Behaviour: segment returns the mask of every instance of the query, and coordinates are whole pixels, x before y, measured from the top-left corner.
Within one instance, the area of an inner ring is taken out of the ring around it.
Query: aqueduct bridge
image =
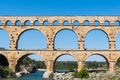
[[[117,35],[120,30],[120,27],[118,27],[119,25],[114,26],[114,22],[117,21],[119,22],[120,20],[120,16],[0,16],[1,25],[0,23],[0,29],[6,30],[8,32],[10,39],[10,49],[8,50],[0,50],[0,54],[6,57],[8,61],[10,69],[11,68],[14,72],[17,64],[18,64],[18,60],[22,57],[29,54],[33,53],[37,54],[42,57],[45,62],[47,71],[52,72],[53,72],[54,68],[54,63],[57,58],[62,55],[67,54],[74,56],[74,57],[77,61],[78,65],[78,72],[83,66],[84,68],[84,63],[88,56],[89,57],[91,55],[98,54],[102,56],[108,61],[109,67],[109,71],[114,71],[115,69],[115,65],[117,61],[120,56],[120,51],[118,50],[116,50],[116,42],[115,40]],[[21,34],[25,31],[29,30],[32,29],[33,29],[41,31],[45,36],[47,41],[47,49],[45,50],[21,50],[17,49],[18,45],[18,41]],[[87,33],[92,30],[96,30],[95,29],[101,30],[101,31],[105,32],[109,40],[108,42],[109,44],[109,49],[107,50],[90,50],[84,49],[84,40]],[[59,31],[64,30],[62,29],[67,29],[71,30],[76,33],[76,34],[78,38],[78,49],[74,50],[64,50],[60,49],[58,50],[54,49],[54,38]],[[35,22],[37,21],[41,22],[40,23],[36,28]],[[74,22],[76,21],[80,23],[79,25],[75,25]],[[99,25],[94,25],[94,22],[99,22]],[[55,23],[53,22],[58,21],[58,25],[53,24]],[[31,23],[29,25],[25,23],[28,21]],[[70,24],[64,24],[64,22],[68,22]],[[85,24],[83,23],[87,21],[88,23]],[[46,24],[44,23],[49,22],[49,24]],[[18,24],[19,21],[22,24]],[[106,22],[107,24],[105,25],[104,23]]]

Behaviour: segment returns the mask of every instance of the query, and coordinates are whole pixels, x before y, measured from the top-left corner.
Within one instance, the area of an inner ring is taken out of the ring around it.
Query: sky
[[[120,0],[1,0],[0,3],[0,16],[21,16],[67,16],[79,16],[77,15],[84,16],[116,16],[120,15]],[[21,36],[21,40],[19,40],[20,45],[19,46],[18,45],[19,49],[24,48],[34,48],[34,45],[36,49],[38,48],[45,49],[46,47],[47,42],[45,42],[45,39],[44,34],[40,33],[37,31],[31,30],[33,31],[24,32],[26,33]],[[106,36],[102,31],[98,30],[99,31],[93,31],[88,34],[87,33],[88,37],[86,37],[85,48],[93,49],[97,48],[108,49],[107,37]],[[65,31],[59,32],[60,33],[56,35],[59,37],[56,37],[55,42],[56,40],[55,48],[65,48],[65,47],[69,48],[70,45],[70,48],[77,48],[77,38],[73,31],[65,30]],[[8,45],[9,45],[7,42],[9,41],[7,36],[3,38],[3,34],[6,35],[8,34],[1,30],[0,31],[0,48],[1,46],[4,47],[9,48]],[[118,36],[117,38],[117,48],[120,49],[119,43],[120,39]],[[38,39],[32,40],[31,38],[31,36],[32,36],[41,36],[36,38]],[[105,60],[99,56],[96,59],[100,61]],[[60,42],[62,39],[63,43],[63,44],[67,43],[67,46],[63,45],[61,45],[62,42]],[[96,60],[95,57],[91,57],[93,58],[87,59],[90,60]],[[66,36],[69,41],[68,41],[64,39]],[[59,59],[63,60],[66,58],[64,57]],[[71,36],[69,34],[73,35],[72,39]],[[26,44],[24,46],[20,44],[22,44]],[[29,39],[29,43],[24,43],[27,42],[28,42]],[[35,55],[34,57],[31,58],[35,58]],[[27,39],[24,38],[27,37]],[[99,42],[103,41],[102,42],[102,43]],[[41,44],[44,43],[46,44]],[[118,35],[120,35],[119,33]],[[32,35],[30,36],[28,35]],[[30,41],[31,39],[31,43]],[[6,43],[4,43],[5,41]],[[72,59],[71,57],[70,59]],[[95,35],[96,34],[98,35]],[[94,37],[96,38],[93,38]],[[35,42],[32,42],[33,41]],[[29,44],[30,43],[32,44]],[[42,45],[39,45],[40,44]]]

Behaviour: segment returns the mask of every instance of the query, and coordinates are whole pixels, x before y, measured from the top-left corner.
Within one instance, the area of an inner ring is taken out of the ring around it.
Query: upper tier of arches
[[[106,26],[104,27],[111,26],[120,26],[120,20],[119,16],[1,16],[0,19],[0,26]]]

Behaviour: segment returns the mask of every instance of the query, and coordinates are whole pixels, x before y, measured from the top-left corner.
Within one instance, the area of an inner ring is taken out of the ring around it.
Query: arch
[[[108,70],[109,66],[109,62],[107,58],[107,57],[102,54],[98,53],[93,53],[95,54],[88,55],[87,59],[86,57],[85,67],[89,69],[89,67],[90,69],[91,67],[90,72],[99,71]],[[94,59],[94,60],[93,61],[93,59]],[[106,64],[107,64],[107,65],[106,66]],[[98,68],[99,68],[99,69],[98,70]],[[91,70],[92,69],[94,70]]]
[[[98,49],[103,50],[108,50],[109,48],[109,39],[108,35],[104,30],[100,29],[91,29],[93,30],[89,30],[86,35],[84,41],[85,39],[85,49],[88,50],[86,49],[90,50],[88,49],[92,50],[90,49],[95,50],[97,49],[100,50]],[[93,45],[93,43],[94,43],[94,44]]]
[[[31,22],[30,24],[30,20],[26,20],[24,23],[25,26],[30,26]]]
[[[15,23],[16,26],[21,26],[21,21],[19,20],[18,19]]]
[[[69,23],[66,19],[63,23],[64,26],[69,26]]]
[[[79,26],[80,24],[78,20],[75,20],[73,23],[74,26]]]
[[[120,26],[120,21],[118,20],[117,19],[114,23],[114,26]]]
[[[2,26],[2,21],[0,21],[0,26]]]
[[[22,55],[21,57],[18,58],[18,60],[17,60],[17,64],[15,65],[15,72],[18,72],[20,70],[20,65],[22,62],[26,57],[29,57],[31,59],[35,61],[43,61],[44,64],[46,69],[46,66],[44,62],[44,58],[43,57],[41,57],[41,55],[38,55],[37,53],[27,53],[27,54]],[[33,56],[31,56],[32,54]],[[37,55],[35,56],[35,55]],[[37,56],[37,57],[36,57]],[[38,59],[39,58],[39,59]]]
[[[59,24],[59,23],[56,19],[53,23],[54,26],[58,26]]]
[[[35,20],[34,22],[34,26],[39,26],[40,24],[39,20]]]
[[[94,21],[94,26],[99,26],[100,24],[101,23],[97,20]]]
[[[7,21],[6,22],[6,26],[11,26],[12,24],[13,23],[9,20]]]
[[[49,26],[49,21],[47,20],[46,19],[43,23],[44,26]]]
[[[40,50],[43,49],[41,50],[47,49],[47,41],[45,35],[40,31],[36,29],[30,28],[32,29],[23,30],[25,31],[21,32],[17,40],[17,44],[16,42],[17,46],[16,45],[17,49],[27,49],[34,50],[32,49],[36,50]],[[30,35],[32,36],[29,36]],[[30,41],[27,41],[28,40]],[[25,45],[22,45],[23,44]]]
[[[55,73],[55,71],[58,71],[59,72],[58,70],[56,70],[56,67],[58,67],[58,69],[61,69],[62,68],[64,70],[63,68],[67,68],[68,70],[70,70],[70,71],[77,71],[77,69],[78,67],[77,66],[78,66],[77,60],[74,55],[68,53],[64,53],[57,56],[54,61],[54,64],[53,64],[54,66],[53,66],[53,69]],[[59,67],[61,64],[62,63],[63,67]],[[57,64],[56,63],[58,63],[59,64],[59,66],[57,66]],[[66,64],[66,65],[63,64]],[[68,57],[66,58],[66,57]],[[66,66],[66,65],[68,65]],[[71,67],[70,67],[71,66]],[[69,68],[68,68],[69,67]]]
[[[115,64],[116,71],[120,71],[120,57],[118,58],[117,59],[117,60]]]
[[[120,32],[118,32],[118,34],[116,36],[116,44],[115,42],[116,46],[116,50],[120,50],[120,44],[119,46],[120,42]]]
[[[83,26],[89,26],[90,25],[89,20],[85,20],[83,24],[85,25]]]
[[[8,50],[10,47],[10,38],[8,32],[5,30],[0,28],[0,49],[3,50]],[[4,35],[4,36],[3,37],[3,35]]]
[[[4,66],[2,67],[6,66],[9,66],[9,63],[7,57],[2,54],[0,54],[0,66]]]
[[[110,21],[106,20],[105,19],[104,26],[110,26]]]
[[[60,30],[55,34],[54,39],[54,49],[78,49],[78,39],[77,35],[74,31],[70,29],[65,28]],[[61,45],[58,44],[62,43],[61,44]]]

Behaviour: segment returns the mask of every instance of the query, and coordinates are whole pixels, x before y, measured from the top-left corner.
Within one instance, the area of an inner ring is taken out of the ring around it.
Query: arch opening
[[[0,26],[2,26],[2,21],[0,21]]]
[[[43,73],[45,72],[46,66],[44,60],[41,58],[43,57],[41,57],[37,54],[33,53],[30,53],[26,54],[21,57],[20,58],[17,62],[15,69],[16,72],[23,72],[23,74],[32,73],[39,71]],[[41,77],[42,77],[42,76],[41,75]]]
[[[89,56],[88,57],[85,62],[85,68],[87,68],[90,73],[94,72],[99,73],[100,72],[104,72],[108,71],[109,64],[107,58],[104,56],[100,54],[94,53],[96,54],[93,54]]]
[[[73,24],[75,26],[79,26],[80,25],[79,21],[75,20]]]
[[[59,23],[56,19],[53,23],[54,26],[58,26],[59,24]]]
[[[6,26],[11,26],[12,24],[13,23],[9,20],[7,21],[6,22]]]
[[[119,31],[116,37],[116,50],[120,50],[120,44],[119,46],[120,42],[120,33]]]
[[[18,19],[15,23],[16,26],[21,26],[21,21],[19,20]]]
[[[44,26],[49,26],[49,21],[47,20],[46,19],[43,23]]]
[[[120,26],[120,20],[119,22],[118,20],[114,22],[114,26]]]
[[[89,26],[90,24],[88,20],[85,20],[83,24],[85,25],[83,26]]]
[[[104,26],[110,26],[110,22],[107,20],[104,22]]]
[[[94,26],[99,26],[100,24],[101,23],[97,20],[94,21]]]
[[[63,23],[64,26],[69,26],[69,23],[66,19]]]
[[[30,21],[28,20],[27,19],[24,23],[25,26],[30,26]]]
[[[85,39],[85,46],[84,46],[86,50],[108,50],[109,48],[109,39],[107,33],[105,31],[98,29],[93,29],[95,30],[91,30],[86,34]]]
[[[58,56],[55,61],[54,64],[54,72],[60,72],[58,73],[65,72],[73,72],[77,71],[77,65],[78,67],[77,60],[74,58],[75,57],[69,54],[63,54],[59,56]]]
[[[35,21],[34,22],[34,26],[39,26],[40,24],[41,23],[37,20]]]
[[[4,55],[0,54],[0,66],[4,67],[8,67],[9,65],[8,60]]]
[[[19,36],[17,43],[17,49],[22,50],[46,50],[47,48],[47,43],[45,35],[40,31],[38,30],[32,29],[28,29],[30,30],[26,30],[22,32]]]
[[[116,65],[115,63],[115,68],[116,72],[119,72],[120,70],[120,56],[117,60]]]
[[[73,31],[69,29],[64,29],[59,31],[58,31],[55,36],[54,39],[54,49],[59,50],[60,48],[60,50],[64,49],[62,50],[66,49],[70,50],[68,49],[74,49],[72,50],[77,49],[78,49],[78,40],[77,36],[74,31]]]

